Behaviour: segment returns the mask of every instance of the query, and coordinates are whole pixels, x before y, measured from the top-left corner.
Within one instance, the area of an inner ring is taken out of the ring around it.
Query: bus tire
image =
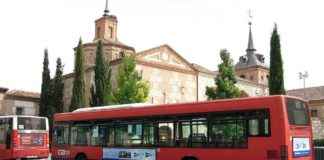
[[[188,157],[183,157],[182,160],[198,160],[198,158],[190,156],[186,156]]]
[[[75,159],[76,160],[87,160],[87,158],[85,154],[81,153],[82,154],[78,154]]]

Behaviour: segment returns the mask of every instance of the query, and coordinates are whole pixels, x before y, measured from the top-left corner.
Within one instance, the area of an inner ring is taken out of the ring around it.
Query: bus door
[[[60,125],[55,125],[53,131],[53,138],[52,140],[54,149],[55,148],[57,148],[56,153],[51,153],[57,156],[59,158],[64,159],[68,159],[71,155],[70,156],[69,140],[70,134],[69,136],[70,128],[68,124],[58,124]]]
[[[0,156],[1,154],[0,159],[6,159],[11,157],[11,150],[12,128],[12,118],[0,118]]]

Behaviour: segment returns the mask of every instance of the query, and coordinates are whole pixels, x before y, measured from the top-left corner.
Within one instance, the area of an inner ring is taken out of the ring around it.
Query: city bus
[[[69,113],[62,113],[54,115],[53,143],[52,152],[54,159],[102,160],[313,160],[312,130],[307,103],[299,98],[279,95],[275,96],[244,98],[177,104],[150,105],[146,104],[135,104],[87,108],[78,109]]]
[[[0,116],[0,160],[17,159],[36,159],[34,158],[41,159],[49,157],[49,130],[48,119],[44,117],[28,116],[21,116],[14,115],[10,116]]]

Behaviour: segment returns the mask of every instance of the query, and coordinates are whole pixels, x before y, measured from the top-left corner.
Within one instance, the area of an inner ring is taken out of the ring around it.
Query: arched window
[[[119,58],[120,57],[121,58],[125,57],[125,55],[124,51],[121,51],[120,54]]]
[[[245,79],[246,78],[245,75],[240,75],[240,79],[241,78]]]
[[[97,27],[96,37],[99,38],[100,34],[100,27]]]
[[[110,26],[109,29],[110,34],[110,38],[113,38],[113,27]]]

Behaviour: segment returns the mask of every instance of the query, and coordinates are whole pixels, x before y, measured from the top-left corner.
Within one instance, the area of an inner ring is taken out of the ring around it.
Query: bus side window
[[[71,128],[71,143],[72,145],[81,146],[86,146],[90,145],[90,135],[91,133],[90,128],[89,126],[77,125],[76,125]]]
[[[158,131],[159,137],[158,142],[159,140],[159,146],[173,146],[174,144],[173,145],[174,139],[174,123],[169,123],[165,122],[167,123],[159,123],[158,126]]]
[[[257,111],[253,112],[250,113],[250,118],[248,121],[249,128],[248,131],[248,135],[251,136],[269,136],[270,134],[269,116],[269,112],[265,110],[261,111]]]
[[[250,119],[248,125],[249,123],[249,135],[252,136],[258,136],[259,134],[259,120],[257,119]]]
[[[54,130],[54,143],[57,145],[64,145],[68,144],[69,140],[68,142],[69,138],[69,127],[67,125],[64,125],[60,126],[56,126]]]
[[[12,122],[13,121],[9,118],[3,118],[5,119],[0,119],[0,144],[4,144],[6,147],[6,149],[9,149],[10,148],[11,140],[11,134],[12,126],[11,128]]]
[[[7,131],[6,126],[5,119],[0,119],[0,144],[5,144],[7,135]]]
[[[106,138],[107,142],[106,143],[108,147],[113,147],[115,144],[115,131],[113,126],[109,126],[107,127],[108,131],[107,129],[107,134],[108,134]]]
[[[151,146],[155,145],[155,136],[154,129],[155,131],[154,124],[148,123],[150,124],[143,124],[143,145],[146,146]]]

